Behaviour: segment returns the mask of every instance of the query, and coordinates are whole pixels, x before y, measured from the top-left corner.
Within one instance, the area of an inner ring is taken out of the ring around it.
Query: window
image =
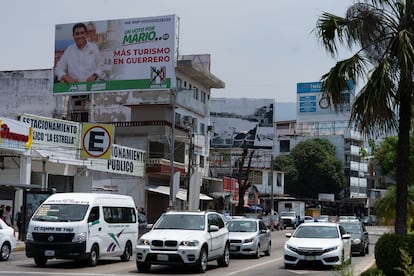
[[[290,140],[281,140],[280,143],[280,152],[290,152]]]
[[[93,207],[91,210],[88,218],[88,222],[93,222],[97,220],[99,220],[99,207]]]
[[[277,181],[276,183],[278,187],[281,187],[282,185],[282,173],[277,173],[276,176],[276,181]]]
[[[205,135],[205,124],[204,123],[200,123],[200,134]]]
[[[205,104],[206,102],[206,93],[203,91],[201,91],[201,102]]]
[[[202,168],[204,168],[204,161],[205,157],[201,155],[200,156],[200,160],[199,164],[200,162],[199,166]]]
[[[135,210],[134,208],[122,207],[103,207],[104,216],[104,220],[109,223],[135,223],[136,221],[136,217]]]
[[[197,100],[199,99],[199,92],[198,88],[194,87],[193,93],[193,97]]]

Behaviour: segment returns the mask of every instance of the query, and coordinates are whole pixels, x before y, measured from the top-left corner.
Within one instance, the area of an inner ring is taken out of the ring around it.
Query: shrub
[[[402,270],[397,268],[403,268],[403,262],[400,250],[404,250],[409,256],[414,256],[414,235],[408,235],[404,236],[396,234],[391,234],[387,233],[380,237],[377,242],[375,248],[375,256],[377,268],[382,271],[386,275],[401,276],[405,275]]]

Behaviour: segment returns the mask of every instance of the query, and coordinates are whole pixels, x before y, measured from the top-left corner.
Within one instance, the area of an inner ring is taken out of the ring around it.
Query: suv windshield
[[[204,215],[180,214],[164,214],[155,224],[153,229],[171,229],[194,230],[198,230],[203,231],[205,227],[205,219]]]
[[[42,204],[39,208],[34,215],[32,219],[36,221],[57,221],[62,222],[75,221],[79,221],[83,220],[88,209],[89,205],[69,204]]]

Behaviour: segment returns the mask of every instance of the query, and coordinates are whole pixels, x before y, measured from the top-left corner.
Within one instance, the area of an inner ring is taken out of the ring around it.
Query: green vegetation
[[[407,235],[407,189],[411,167],[409,165],[410,142],[409,144],[412,116],[413,91],[414,85],[412,78],[414,71],[414,5],[412,0],[403,1],[379,0],[361,0],[352,5],[347,9],[345,18],[324,12],[318,20],[315,31],[320,41],[327,51],[334,57],[338,56],[340,47],[345,47],[356,53],[348,58],[338,61],[322,78],[324,95],[331,101],[337,111],[343,102],[342,91],[349,90],[348,83],[349,79],[355,83],[359,80],[364,80],[365,84],[357,94],[352,105],[350,125],[367,136],[376,137],[384,135],[398,133],[396,179],[396,210],[395,233],[403,235]]]
[[[273,167],[277,170],[281,170],[285,171],[285,192],[291,194],[298,196],[317,198],[319,193],[327,193],[338,194],[344,183],[344,173],[342,165],[342,161],[335,157],[335,147],[327,139],[316,138],[304,141],[297,144],[291,151],[290,155],[282,155],[275,158]]]

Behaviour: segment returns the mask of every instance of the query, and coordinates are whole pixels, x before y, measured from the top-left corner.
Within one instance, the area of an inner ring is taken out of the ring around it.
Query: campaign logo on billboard
[[[175,15],[114,20],[82,22],[56,25],[54,80],[53,93],[58,94],[66,93],[75,94],[97,92],[160,89],[167,89],[175,87],[176,41],[176,25],[177,20]]]

